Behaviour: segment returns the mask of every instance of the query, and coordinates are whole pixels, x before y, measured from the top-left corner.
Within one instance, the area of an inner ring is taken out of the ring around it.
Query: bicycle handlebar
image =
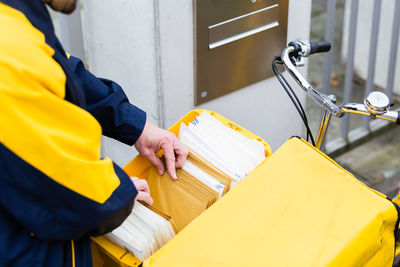
[[[350,113],[373,117],[376,118],[387,120],[393,122],[394,122],[398,125],[400,125],[400,111],[392,111],[388,110],[382,114],[377,114],[373,115],[370,111],[369,112],[365,106],[366,105],[355,103],[348,103],[340,106],[340,112],[344,114],[345,113]]]
[[[316,42],[309,42],[310,48],[310,55],[315,53],[319,53],[326,52],[330,51],[331,47],[331,43],[328,41],[318,41]]]
[[[375,91],[368,96],[363,104],[349,103],[344,104],[339,107],[335,104],[334,96],[324,94],[313,88],[309,82],[304,78],[296,68],[294,64],[299,65],[303,64],[302,58],[307,57],[313,53],[326,52],[330,50],[331,45],[328,41],[314,42],[310,42],[300,39],[288,43],[290,45],[284,49],[280,57],[285,68],[305,92],[320,106],[337,117],[342,117],[346,113],[353,113],[395,122],[400,126],[400,111],[389,111],[390,105],[389,100],[385,94]],[[387,104],[381,105],[382,98],[386,97]]]

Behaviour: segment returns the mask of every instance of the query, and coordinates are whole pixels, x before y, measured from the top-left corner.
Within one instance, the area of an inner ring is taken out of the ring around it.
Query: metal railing
[[[350,131],[350,118],[347,116],[341,120],[341,136],[327,142],[325,148],[326,153],[332,156],[338,155],[366,141],[390,127],[388,123],[383,121],[375,121],[367,117],[363,119],[363,126]],[[354,71],[356,44],[357,23],[359,10],[359,0],[348,0],[347,3],[350,10],[350,15],[348,29],[347,49],[346,54],[344,87],[343,102],[347,103],[352,101]],[[369,44],[368,67],[365,89],[365,97],[373,90],[378,46],[379,26],[381,19],[382,0],[374,0],[373,5],[371,35]],[[388,73],[385,91],[392,102],[396,66],[397,52],[399,41],[400,17],[400,0],[393,0],[395,8],[392,11],[388,9],[386,12],[394,12],[391,37],[390,44],[390,57],[388,60]],[[336,0],[326,0],[326,14],[325,39],[332,42],[334,41],[335,18],[336,12]],[[324,56],[323,75],[323,92],[327,94],[330,92],[330,82],[332,70],[333,54],[331,51]]]

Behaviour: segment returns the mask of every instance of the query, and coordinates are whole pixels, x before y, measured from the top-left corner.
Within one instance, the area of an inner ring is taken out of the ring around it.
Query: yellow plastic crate
[[[142,262],[121,247],[115,245],[104,237],[92,237],[93,266],[137,266]],[[123,168],[129,176],[135,176],[143,179],[147,178],[149,169],[151,165],[149,161],[139,154]],[[272,152],[270,145],[260,137],[243,128],[215,112],[206,110],[222,123],[249,138],[259,140],[264,146],[266,159],[270,156]],[[200,109],[194,110],[188,113],[168,130],[178,136],[180,125],[182,122],[187,125],[205,110]]]

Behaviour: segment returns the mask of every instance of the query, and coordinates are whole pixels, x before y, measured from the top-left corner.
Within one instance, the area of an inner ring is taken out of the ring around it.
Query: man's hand
[[[153,204],[153,200],[151,196],[150,195],[150,191],[146,180],[137,178],[138,177],[131,177],[131,180],[135,186],[138,192],[138,193],[135,200],[139,200],[144,202],[148,204],[148,205],[152,205]]]
[[[163,149],[165,160],[166,158],[167,171],[170,177],[177,180],[176,172],[176,168],[181,168],[184,164],[188,154],[188,149],[180,142],[179,142],[174,134],[165,130],[159,128],[155,126],[149,122],[146,122],[144,129],[141,135],[137,141],[134,145],[140,154],[147,158],[156,168],[159,174],[162,175],[164,172],[164,166],[161,160],[154,154],[161,149]]]

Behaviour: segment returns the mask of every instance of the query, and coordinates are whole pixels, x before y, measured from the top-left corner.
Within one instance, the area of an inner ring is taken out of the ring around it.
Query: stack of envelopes
[[[147,180],[154,203],[151,207],[135,203],[132,213],[123,224],[106,236],[113,242],[125,248],[139,259],[144,260],[158,249],[199,215],[213,204],[246,176],[265,159],[264,145],[256,140],[252,140],[224,125],[208,113],[204,112],[186,126],[183,122],[180,127],[179,140],[187,146],[190,152],[186,162],[182,168],[177,170],[177,180],[172,180],[166,172],[160,176],[154,167],[150,168]]]
[[[145,260],[160,248],[174,236],[176,231],[174,223],[171,217],[146,204],[135,201],[133,209],[131,213],[123,223],[122,225],[115,229],[105,237],[114,243],[126,249],[133,254],[140,260]]]
[[[172,180],[166,172],[161,177],[153,166],[149,172],[148,181],[150,191],[154,201],[153,206],[164,213],[170,215],[174,220],[178,232],[182,229],[200,214],[214,203],[228,191],[233,179],[223,173],[219,170],[203,161],[195,154],[191,152],[183,168],[177,170],[177,180]]]
[[[191,150],[234,180],[233,186],[243,179],[265,159],[265,154],[264,147],[261,142],[254,140],[248,138],[233,129],[237,126],[231,125],[232,128],[225,126],[206,111],[201,114],[187,126],[182,123],[180,127],[179,140],[187,146]]]

